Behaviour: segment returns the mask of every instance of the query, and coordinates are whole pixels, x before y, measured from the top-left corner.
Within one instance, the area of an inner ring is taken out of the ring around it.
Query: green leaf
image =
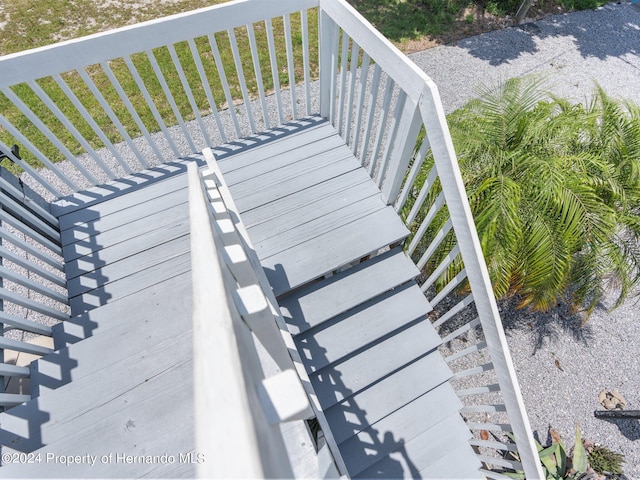
[[[580,428],[576,424],[576,433],[575,446],[574,446],[572,462],[574,470],[579,473],[585,473],[588,467],[587,462],[587,454],[582,441]]]

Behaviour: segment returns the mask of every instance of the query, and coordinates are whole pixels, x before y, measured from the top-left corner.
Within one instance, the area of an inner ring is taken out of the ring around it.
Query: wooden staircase
[[[468,442],[471,435],[459,413],[461,403],[448,382],[453,375],[437,351],[441,341],[428,319],[431,307],[413,279],[420,273],[399,246],[409,233],[393,209],[383,202],[380,192],[329,123],[313,118],[301,130],[253,145],[231,145],[215,149],[218,163],[298,350],[298,356],[319,421],[339,467],[350,477],[479,478],[480,463]],[[195,446],[192,396],[191,297],[188,218],[184,165],[177,163],[154,170],[156,178],[124,194],[117,188],[81,193],[58,204],[73,319],[56,327],[56,352],[32,364],[35,398],[0,415],[0,439],[5,451],[40,453],[41,463],[2,465],[2,477],[193,477]],[[54,459],[62,455],[96,456],[95,464],[44,462],[48,454]],[[142,458],[170,454],[175,461],[127,462],[126,455]],[[102,456],[112,454],[119,456],[102,463]]]

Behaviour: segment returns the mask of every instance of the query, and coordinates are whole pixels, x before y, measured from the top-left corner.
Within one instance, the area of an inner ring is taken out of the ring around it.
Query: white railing
[[[49,200],[220,144],[218,155],[232,154],[236,140],[245,145],[263,137],[252,135],[299,117],[316,113],[328,117],[380,188],[386,201],[396,208],[414,234],[407,249],[424,273],[421,285],[439,315],[434,323],[452,351],[447,360],[456,374],[459,395],[468,403],[463,412],[477,438],[472,440],[487,468],[520,467],[517,463],[504,460],[499,452],[517,449],[528,477],[535,478],[542,473],[464,190],[437,90],[429,77],[408,60],[343,0],[240,0],[0,58],[0,150],[23,170],[21,178]],[[516,444],[501,440],[482,440],[480,431],[513,432]],[[308,47],[318,25],[319,53]],[[50,253],[43,254],[59,268],[55,241]],[[12,144],[19,145],[22,159],[10,152]],[[14,237],[3,237],[3,243],[20,244]],[[312,81],[319,64],[319,82]],[[459,349],[459,338],[470,340]],[[487,477],[500,475],[486,470]]]
[[[283,422],[310,418],[313,414],[297,373],[291,368],[291,361],[251,261],[250,254],[242,237],[242,226],[221,191],[221,176],[209,169],[202,178],[193,162],[189,167],[189,206],[190,210],[193,299],[194,376],[196,417],[196,449],[203,462],[198,465],[197,475],[201,478],[293,478],[293,473],[279,425]],[[254,333],[282,371],[265,379],[254,341]]]
[[[30,377],[30,367],[10,364],[4,350],[10,350],[18,354],[22,353],[41,356],[51,352],[49,348],[23,341],[23,334],[52,336],[51,321],[61,321],[69,318],[68,300],[63,265],[61,259],[60,233],[57,219],[50,213],[43,202],[39,203],[37,194],[30,192],[2,167],[0,167],[0,376],[4,386],[7,382]],[[32,398],[27,394],[5,393],[3,388],[0,392],[0,408],[14,406]],[[30,311],[29,319],[22,313],[26,310]]]
[[[505,478],[499,472],[503,467],[526,471],[528,478],[544,478],[484,261],[438,92],[431,79],[377,32],[348,3],[338,0],[320,0],[320,47],[321,115],[327,116],[380,187],[386,201],[395,207],[413,233],[407,250],[423,273],[419,283],[436,311],[433,323],[445,341],[443,352],[454,373],[454,385],[465,406],[462,413],[474,435],[472,443],[485,467],[482,472],[487,478]],[[506,460],[504,453],[516,450],[522,462]],[[493,440],[485,439],[488,431],[495,435]],[[506,433],[512,433],[516,444],[510,441]]]

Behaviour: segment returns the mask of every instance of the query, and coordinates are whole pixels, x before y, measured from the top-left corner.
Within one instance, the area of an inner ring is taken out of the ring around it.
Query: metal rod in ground
[[[623,419],[640,419],[640,410],[602,410],[598,411],[594,411],[594,417],[602,419],[614,418]]]

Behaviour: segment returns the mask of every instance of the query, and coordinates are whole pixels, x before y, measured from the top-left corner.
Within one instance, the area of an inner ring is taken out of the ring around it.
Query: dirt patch
[[[442,34],[404,41],[399,47],[404,53],[409,54],[440,45],[450,44],[465,38],[517,25],[514,16],[509,15],[503,16],[491,14],[480,7],[467,7],[458,17],[448,30]],[[560,14],[568,11],[555,2],[548,2],[543,6],[535,4],[529,10],[525,19],[521,23],[533,22],[552,14]]]

